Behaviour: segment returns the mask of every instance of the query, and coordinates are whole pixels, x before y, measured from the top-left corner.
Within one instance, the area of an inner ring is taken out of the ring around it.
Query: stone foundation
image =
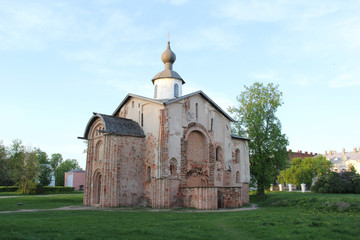
[[[182,203],[184,207],[212,210],[220,208],[234,208],[243,206],[242,197],[242,187],[183,187],[182,190],[183,201]]]

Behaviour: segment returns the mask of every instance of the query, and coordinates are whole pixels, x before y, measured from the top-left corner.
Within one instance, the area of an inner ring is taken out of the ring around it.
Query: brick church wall
[[[123,136],[105,135],[99,140],[103,141],[104,154],[101,161],[96,159],[95,149],[93,145],[95,141],[91,139],[89,140],[88,155],[84,200],[84,205],[89,206],[96,204],[95,200],[97,194],[94,189],[95,173],[98,172],[101,176],[101,197],[99,206],[104,207],[129,206],[135,206],[139,205],[143,196],[143,184],[144,176],[143,174],[144,164],[143,160],[144,156],[144,139],[135,137]]]

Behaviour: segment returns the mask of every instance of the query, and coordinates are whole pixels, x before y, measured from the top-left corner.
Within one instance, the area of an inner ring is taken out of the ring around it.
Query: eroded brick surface
[[[192,207],[202,209],[214,209],[225,207],[239,207],[249,202],[249,171],[247,141],[232,138],[228,127],[230,123],[228,119],[224,118],[214,107],[199,96],[194,96],[182,100],[176,105],[160,105],[144,99],[131,98],[118,112],[118,116],[126,117],[138,123],[144,129],[145,137],[120,136],[109,133],[101,133],[105,125],[100,118],[92,123],[89,134],[84,199],[84,204],[88,206],[113,207],[118,206],[147,206],[156,208],[183,207]],[[240,153],[239,163],[236,158],[237,149]],[[197,114],[193,107],[198,106]]]

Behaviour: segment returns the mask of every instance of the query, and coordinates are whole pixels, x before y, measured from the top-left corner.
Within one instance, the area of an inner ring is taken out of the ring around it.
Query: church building
[[[249,185],[250,179],[248,139],[232,134],[230,123],[235,121],[202,91],[194,92],[183,96],[182,85],[186,83],[173,68],[176,57],[168,42],[167,47],[161,58],[166,68],[151,79],[154,87],[154,99],[129,93],[111,115],[94,113],[86,127],[83,138],[88,140],[88,148],[86,166],[86,176],[84,194],[84,205],[89,206],[109,207],[128,206],[140,206],[157,208],[188,207],[200,209],[234,208],[249,203]]]

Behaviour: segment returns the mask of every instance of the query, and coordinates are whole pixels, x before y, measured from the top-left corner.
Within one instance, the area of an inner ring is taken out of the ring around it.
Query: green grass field
[[[251,196],[251,201],[259,206],[259,210],[232,212],[185,212],[178,209],[167,212],[153,212],[148,209],[136,209],[118,208],[102,210],[62,211],[53,211],[6,213],[0,213],[0,239],[360,239],[360,195],[296,193],[269,193],[265,197]],[[27,208],[47,209],[65,206],[72,206],[81,205],[82,195],[67,194],[49,197],[25,197],[9,199],[0,199],[0,205],[1,211],[8,210],[15,210],[19,208]],[[16,206],[19,201],[24,202],[24,206]]]

